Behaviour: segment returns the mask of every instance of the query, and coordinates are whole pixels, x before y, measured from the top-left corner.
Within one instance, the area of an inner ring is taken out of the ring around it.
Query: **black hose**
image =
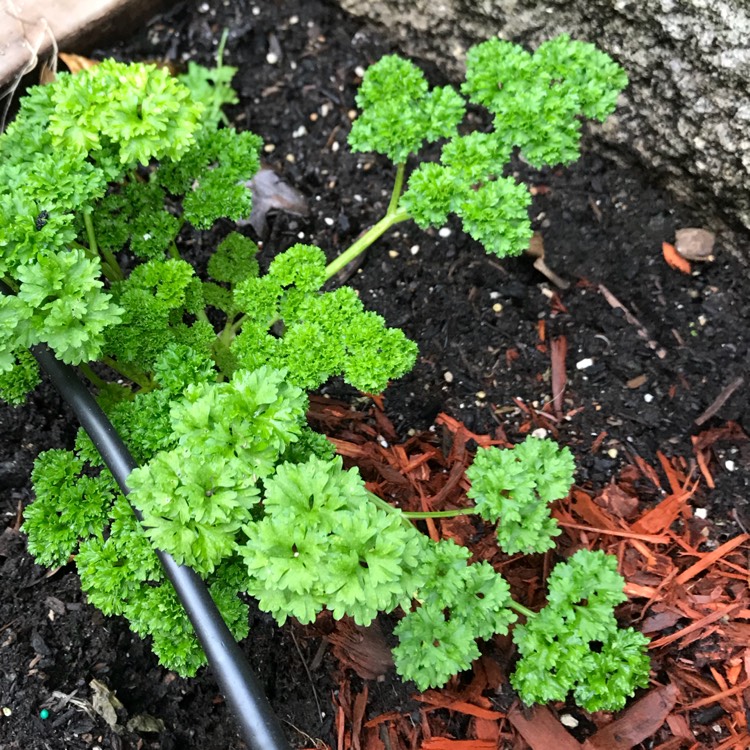
[[[155,550],[191,622],[222,692],[233,710],[243,738],[253,750],[289,750],[289,744],[259,682],[220,614],[204,583],[193,570],[183,565],[178,565],[167,552]],[[33,355],[71,408],[96,447],[113,475],[124,495],[128,494],[127,478],[136,465],[128,449],[109,420],[71,367],[59,361],[45,345],[39,345],[32,348]]]

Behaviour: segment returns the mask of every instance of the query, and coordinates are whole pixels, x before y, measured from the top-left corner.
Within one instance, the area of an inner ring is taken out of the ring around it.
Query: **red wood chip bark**
[[[628,750],[654,734],[660,727],[675,705],[678,692],[674,685],[670,684],[653,690],[622,713],[620,717],[599,731],[583,744],[583,750]]]
[[[549,709],[538,705],[526,711],[515,705],[508,713],[508,719],[533,750],[582,750],[581,744],[571,736],[565,728]]]

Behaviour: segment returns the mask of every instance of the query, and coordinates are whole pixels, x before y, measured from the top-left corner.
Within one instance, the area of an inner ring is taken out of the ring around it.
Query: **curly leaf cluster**
[[[424,561],[427,577],[425,584],[415,596],[420,606],[406,614],[394,631],[399,639],[399,645],[392,650],[397,671],[404,678],[413,680],[420,690],[443,685],[454,675],[469,668],[472,661],[480,656],[477,640],[507,633],[516,616],[509,606],[511,600],[509,584],[487,563],[467,564],[469,551],[450,541],[433,544],[425,550]]]
[[[114,482],[108,473],[94,477],[83,475],[84,463],[71,451],[56,449],[41,453],[36,459],[31,477],[36,498],[34,502],[25,509],[22,529],[28,536],[28,548],[40,564],[49,566],[64,565],[78,547],[79,539],[96,538],[101,539],[115,495]]]
[[[51,102],[53,109],[49,116],[49,129],[54,146],[74,153],[113,156],[123,165],[147,164],[152,158],[180,158],[191,144],[203,107],[192,100],[189,90],[170,75],[166,69],[139,63],[124,64],[109,59],[76,75],[60,74],[52,87]]]
[[[419,151],[425,141],[431,142],[454,135],[458,124],[464,117],[464,100],[450,87],[435,87],[430,92],[423,73],[412,62],[395,55],[387,55],[367,69],[356,97],[357,104],[363,111],[353,123],[348,139],[353,151],[373,151],[384,154],[395,163],[403,163],[411,153]]]
[[[509,147],[519,146],[528,162],[536,167],[560,163],[567,164],[578,158],[581,125],[579,117],[583,116],[603,121],[615,108],[618,95],[628,82],[626,73],[604,53],[591,44],[573,40],[568,35],[562,35],[541,45],[533,55],[514,44],[497,39],[488,40],[471,48],[468,53],[466,79],[461,91],[474,102],[483,105],[495,114],[494,126],[500,140]]]
[[[400,515],[383,510],[373,503],[356,469],[343,471],[341,457],[325,460],[313,456],[301,464],[282,463],[274,475],[264,479],[265,495],[262,520],[244,526],[247,542],[239,548],[250,575],[247,591],[258,599],[261,609],[270,612],[281,624],[291,615],[303,622],[312,622],[319,611],[327,607],[337,619],[349,614],[358,624],[367,625],[381,612],[388,612],[410,600],[414,592],[424,581],[422,566],[423,537],[412,527],[404,523]]]
[[[498,523],[497,532],[499,544],[506,553],[546,551],[554,546],[554,537],[560,534],[556,520],[549,515],[549,503],[566,496],[571,486],[575,465],[570,451],[550,440],[528,437],[524,442],[511,449],[500,449],[493,447],[478,450],[473,463],[466,472],[472,486],[466,495],[475,500],[477,512],[489,521]]]
[[[19,350],[43,342],[53,348],[60,359],[71,364],[86,362],[97,357],[103,345],[105,332],[108,327],[120,322],[123,311],[103,289],[98,263],[90,260],[82,250],[74,249],[64,253],[52,253],[43,260],[28,263],[17,270],[19,289],[17,296],[0,296],[0,328],[4,334],[0,343],[0,371],[8,372],[16,363]]]
[[[217,219],[225,217],[236,221],[249,215],[251,208],[251,192],[245,184],[259,169],[259,152],[263,141],[250,131],[238,132],[233,128],[217,130],[207,128],[199,132],[190,148],[180,159],[166,162],[155,172],[154,179],[170,193],[184,196],[182,204],[184,218],[198,229],[209,229]]]
[[[38,363],[27,349],[18,349],[14,354],[15,361],[11,363],[9,369],[0,373],[0,399],[14,406],[24,403],[28,394],[42,381]]]
[[[102,265],[82,217],[95,215],[94,224],[103,234],[102,248],[118,252],[129,237],[133,251],[148,258],[163,253],[178,231],[180,222],[164,209],[164,193],[154,184],[133,179],[104,199],[100,218],[93,207],[105,196],[109,182],[122,179],[139,164],[148,164],[152,159],[179,160],[193,145],[203,107],[191,100],[189,89],[155,66],[136,64],[128,65],[109,60],[77,75],[61,74],[53,84],[32,88],[22,100],[18,116],[0,138],[0,275],[17,296],[0,300],[0,325],[5,330],[0,351],[0,368],[14,384],[4,389],[17,401],[30,384],[29,369],[16,366],[21,349],[46,342],[64,362],[76,364],[100,357],[107,329],[120,323],[123,311],[102,284]]]
[[[400,199],[399,207],[407,211],[419,226],[424,227],[444,225],[449,214],[454,213],[461,218],[465,232],[484,245],[487,251],[502,257],[519,254],[527,248],[532,232],[527,210],[532,198],[525,186],[502,174],[510,156],[510,148],[494,133],[475,132],[465,136],[456,136],[446,143],[442,149],[441,164],[428,162],[420,164],[410,175],[407,189]]]
[[[522,657],[510,680],[525,703],[564,701],[571,690],[577,704],[589,711],[621,709],[637,687],[647,687],[650,664],[646,651],[648,639],[632,628],[619,629],[613,608],[626,599],[623,579],[617,572],[617,559],[600,551],[580,550],[566,562],[556,565],[548,580],[549,593],[547,606],[525,623],[514,628],[513,638]]]
[[[234,340],[231,349],[241,367],[253,368],[265,363],[288,370],[291,382],[308,389],[318,387],[331,376],[341,374],[348,383],[363,391],[372,393],[382,391],[391,379],[399,377],[410,370],[416,358],[416,346],[398,329],[388,329],[382,316],[365,310],[355,291],[346,286],[325,294],[318,291],[325,280],[325,256],[318,247],[298,244],[276,257],[264,277],[247,278],[236,286],[233,296],[237,307],[246,314],[240,335]],[[277,337],[270,332],[271,326],[283,321],[283,336]]]
[[[187,315],[194,315],[203,309],[202,286],[192,266],[183,260],[153,260],[136,267],[126,280],[112,285],[112,294],[122,313],[122,323],[106,331],[105,352],[125,363],[132,363],[146,370],[152,369],[155,361],[171,343],[181,344],[200,350],[209,347],[215,336],[212,326],[204,321],[187,322]]]
[[[114,253],[119,252],[127,243],[134,254],[143,259],[160,259],[173,244],[181,227],[181,221],[165,208],[165,193],[155,181],[132,180],[124,183],[118,191],[113,190],[98,203],[92,217],[96,237],[100,247],[106,248]]]
[[[177,562],[189,565],[200,573],[211,573],[220,562],[232,554],[237,534],[261,496],[256,480],[271,473],[280,457],[301,432],[307,402],[303,392],[286,381],[284,372],[263,368],[252,372],[239,370],[228,383],[200,383],[187,387],[182,398],[172,404],[170,419],[176,445],[173,449],[159,452],[148,463],[130,473],[131,501],[142,513],[147,535],[156,546],[169,552]]]
[[[527,211],[531,199],[526,188],[503,174],[514,147],[520,147],[526,160],[538,168],[546,164],[568,163],[578,158],[582,115],[602,120],[613,111],[618,94],[627,83],[627,75],[608,56],[589,44],[575,41],[564,35],[540,46],[534,56],[512,43],[495,39],[474,46],[468,51],[466,80],[461,89],[474,102],[483,105],[495,114],[494,131],[487,133],[454,134],[442,149],[441,164],[423,163],[412,173],[399,205],[423,228],[443,225],[451,212],[460,217],[465,231],[484,246],[487,251],[502,257],[519,254],[527,248],[532,233]],[[360,106],[371,104],[365,96]]]

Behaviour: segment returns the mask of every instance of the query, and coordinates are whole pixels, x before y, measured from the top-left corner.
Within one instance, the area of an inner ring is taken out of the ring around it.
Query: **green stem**
[[[101,361],[113,370],[136,384],[145,391],[153,391],[154,385],[150,378],[143,372],[135,368],[131,368],[118,362],[114,359],[107,356],[102,356]]]
[[[15,293],[18,293],[19,289],[19,285],[17,281],[13,279],[8,276],[4,276],[2,279],[2,283],[4,284]]]
[[[472,507],[470,508],[456,509],[440,511],[428,511],[416,512],[402,511],[404,516],[410,519],[416,520],[434,518],[450,518],[462,515],[476,514],[476,508]]]
[[[103,260],[102,265],[102,269],[106,277],[111,281],[118,281],[124,279],[124,275],[114,254],[109,250],[105,248],[99,248],[98,245],[91,215],[91,210],[83,210],[83,217],[89,244],[89,254],[93,257],[101,256]]]
[[[459,509],[447,511],[425,512],[405,512],[393,506],[373,493],[368,491],[370,500],[387,512],[400,514],[403,521],[411,527],[410,519],[439,518],[476,513],[476,508]],[[537,613],[512,599],[508,603],[509,607],[518,613],[528,618],[534,617]]]
[[[507,605],[512,609],[528,618],[534,617],[537,613],[529,609],[515,601],[516,600],[511,599]]]
[[[105,388],[108,384],[106,381],[101,378],[93,371],[89,365],[85,363],[78,364],[79,369],[90,382],[99,389]]]
[[[398,203],[402,193],[405,171],[405,162],[398,164],[396,174],[393,191],[392,194],[387,211],[387,214],[396,213],[398,208]]]
[[[329,264],[326,268],[326,280],[332,277],[364,251],[391,227],[396,224],[410,219],[412,217],[405,211],[396,211],[392,213],[388,213],[378,222],[374,225],[358,239],[346,250]]]
[[[224,28],[218,47],[216,59],[216,67],[221,69],[223,62],[223,56],[229,32],[228,28]]]
[[[99,251],[90,210],[84,210],[83,216],[89,244],[89,249],[93,255],[97,255]]]

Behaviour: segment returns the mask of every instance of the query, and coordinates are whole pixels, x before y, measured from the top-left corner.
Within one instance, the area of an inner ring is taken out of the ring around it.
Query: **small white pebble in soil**
[[[330,113],[331,109],[330,105],[326,102],[324,102],[320,107],[319,109],[321,117],[325,117]]]
[[[389,250],[388,253],[389,257],[393,259],[397,258],[399,255],[398,251],[394,250]]]
[[[584,370],[594,365],[593,359],[589,358],[584,358],[576,363],[576,370]]]
[[[646,403],[650,403],[654,401],[654,397],[651,393],[648,393],[644,394],[644,400]]]
[[[440,229],[438,233],[441,238],[445,238],[450,237],[452,233],[450,228],[448,227],[444,227]]]
[[[725,468],[729,471],[731,472],[735,470],[736,466],[734,461],[732,460],[726,460],[725,463]]]
[[[296,61],[292,60],[290,62],[290,68],[293,72],[294,71],[297,69],[297,65]]]
[[[707,517],[708,513],[706,508],[695,508],[694,511],[694,516],[700,519],[704,519],[704,521]]]
[[[531,432],[532,436],[539,439],[543,439],[547,437],[548,431],[544,428],[538,428]]]
[[[446,371],[443,376],[445,381],[448,383],[452,383],[454,379],[453,375],[450,371]]]
[[[560,722],[565,726],[571,728],[576,728],[579,724],[578,720],[570,714],[565,713],[560,716]]]
[[[251,10],[252,15],[255,16],[259,16],[261,12],[260,8],[256,6],[253,6]]]
[[[410,253],[412,256],[416,256],[419,252],[420,248],[419,245],[413,245],[410,249]]]
[[[271,153],[276,149],[275,145],[271,143],[268,143],[264,145],[263,149],[265,153]]]
[[[495,303],[492,307],[492,310],[497,313],[499,313],[503,310],[503,306],[499,303]]]
[[[702,326],[705,326],[707,322],[707,319],[705,315],[699,315],[698,319],[698,323]]]
[[[377,438],[378,443],[384,448],[388,448],[389,446],[388,442],[381,436],[379,435]]]
[[[489,296],[491,300],[497,299],[501,296],[499,292],[495,291],[491,292],[490,292]]]
[[[298,239],[304,239],[305,237],[305,233],[303,232],[299,232],[297,235]]]
[[[304,125],[300,125],[299,127],[292,132],[292,137],[296,139],[302,137],[308,133]]]
[[[417,434],[416,429],[414,428],[409,428],[408,432],[407,430],[407,435],[409,435],[411,437]]]
[[[279,56],[276,53],[272,52],[268,52],[266,56],[266,60],[269,65],[273,65],[277,64],[279,60]]]
[[[2,714],[6,717],[8,717],[12,715],[12,709],[9,707],[3,707],[2,710]]]
[[[354,109],[349,109],[347,113],[347,117],[351,120],[353,121],[357,116],[357,111]]]
[[[618,450],[615,448],[610,448],[607,452],[608,457],[615,459],[618,455]]]
[[[295,15],[291,15],[289,19],[289,24],[291,25],[295,25],[300,22],[299,21],[299,16]]]
[[[476,395],[478,399],[485,399],[487,395],[485,392],[480,390],[480,391],[477,392]]]
[[[357,66],[354,70],[355,75],[360,78],[362,78],[363,77],[365,73],[365,69],[361,66]]]
[[[330,217],[326,217],[324,220],[324,221],[327,226],[332,226],[335,224],[335,220],[334,219]]]
[[[293,164],[296,160],[294,155],[292,154],[288,154],[284,157],[286,161]]]
[[[341,145],[337,142],[339,141],[334,141],[331,146],[331,150],[332,152],[336,152],[339,150],[340,146]]]
[[[210,9],[210,5],[206,2],[203,3],[198,6],[198,12],[201,13],[207,13]]]

